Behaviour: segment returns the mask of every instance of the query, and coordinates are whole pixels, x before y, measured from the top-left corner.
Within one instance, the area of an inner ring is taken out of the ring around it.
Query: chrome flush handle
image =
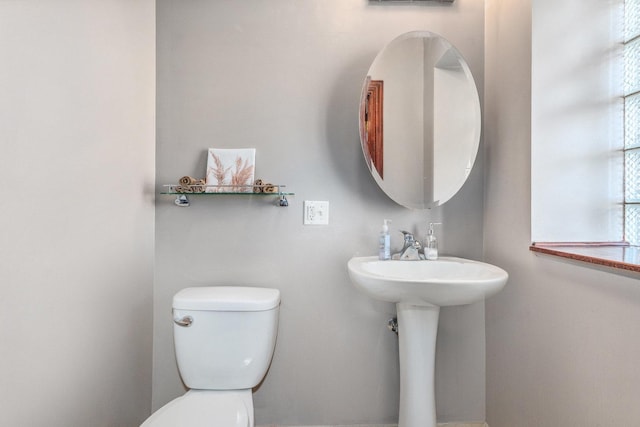
[[[193,322],[193,318],[190,316],[185,316],[179,319],[177,318],[174,318],[174,323],[182,327],[190,327]]]

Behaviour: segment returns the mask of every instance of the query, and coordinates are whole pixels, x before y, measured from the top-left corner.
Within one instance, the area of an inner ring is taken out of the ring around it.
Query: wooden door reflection
[[[372,80],[367,76],[367,92],[365,97],[363,97],[364,103],[361,107],[361,122],[363,125],[362,133],[366,142],[366,149],[369,160],[381,178],[384,178],[383,155],[383,80]]]

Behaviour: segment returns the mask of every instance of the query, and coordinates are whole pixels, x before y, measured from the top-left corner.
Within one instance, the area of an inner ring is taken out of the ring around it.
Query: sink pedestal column
[[[440,306],[416,306],[404,303],[397,303],[397,310],[399,347],[400,381],[400,396],[399,427],[436,427],[435,393],[434,386],[435,349]]]

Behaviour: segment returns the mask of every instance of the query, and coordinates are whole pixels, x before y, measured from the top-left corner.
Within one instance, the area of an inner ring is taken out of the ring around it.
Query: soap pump
[[[442,223],[429,223],[429,229],[428,231],[424,249],[425,255],[426,260],[438,260],[438,244],[436,236],[434,234],[434,225],[440,224]]]
[[[379,238],[379,260],[391,260],[390,245],[390,236],[388,224],[391,220],[385,218],[382,227]]]

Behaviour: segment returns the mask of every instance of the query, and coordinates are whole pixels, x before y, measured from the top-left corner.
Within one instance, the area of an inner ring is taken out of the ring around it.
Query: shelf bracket
[[[190,206],[190,202],[188,196],[184,194],[180,195],[177,195],[175,201],[174,200],[175,205],[179,206],[180,207],[186,207]]]

